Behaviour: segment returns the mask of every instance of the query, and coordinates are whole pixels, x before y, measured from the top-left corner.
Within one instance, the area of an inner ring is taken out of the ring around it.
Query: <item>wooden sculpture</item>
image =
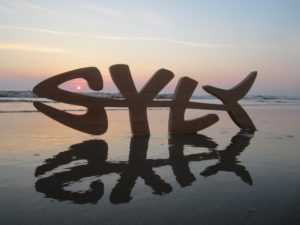
[[[170,134],[192,134],[208,127],[217,122],[219,118],[216,114],[210,114],[191,120],[184,120],[185,109],[221,110],[227,111],[231,118],[237,126],[243,129],[255,130],[256,128],[245,110],[239,105],[238,101],[245,96],[253,84],[256,78],[257,72],[252,72],[242,81],[231,89],[225,90],[210,86],[204,86],[203,89],[221,100],[224,104],[212,104],[197,102],[191,102],[190,99],[198,83],[198,82],[188,77],[181,78],[178,83],[172,100],[153,100],[156,95],[173,79],[174,75],[171,71],[164,69],[158,70],[139,92],[137,91],[128,66],[122,64],[110,66],[111,77],[122,95],[125,99],[108,99],[80,94],[60,89],[58,86],[65,82],[78,78],[85,79],[92,90],[98,91],[103,88],[103,81],[100,71],[94,67],[90,67],[82,68],[63,73],[49,78],[43,81],[34,87],[33,92],[40,97],[46,98],[65,103],[87,107],[87,113],[83,115],[76,115],[56,109],[37,101],[33,103],[37,109],[51,118],[65,125],[77,130],[87,133],[97,135],[105,133],[108,127],[107,114],[106,116],[105,107],[127,107],[129,110],[131,130],[134,135],[150,135],[147,114],[147,107],[168,107],[170,110],[168,130]]]

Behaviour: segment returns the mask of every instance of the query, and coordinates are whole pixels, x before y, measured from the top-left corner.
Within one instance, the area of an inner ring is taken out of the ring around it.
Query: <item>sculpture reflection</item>
[[[169,141],[169,164],[171,165],[172,169],[177,181],[181,187],[189,186],[193,182],[196,180],[195,176],[191,172],[188,163],[191,161],[199,161],[211,159],[215,159],[217,157],[217,153],[214,151],[217,146],[217,144],[209,138],[205,136],[198,134],[192,134],[190,135],[174,135],[170,136]],[[195,154],[186,156],[184,154],[184,145],[189,145],[195,147],[202,147],[210,149],[208,153]]]
[[[45,160],[44,164],[36,168],[35,176],[39,177],[50,171],[53,172],[50,176],[38,179],[35,185],[37,191],[45,194],[46,197],[63,201],[71,201],[78,204],[91,203],[96,203],[100,200],[104,193],[104,185],[100,179],[101,176],[114,173],[119,175],[120,177],[110,194],[110,200],[112,204],[127,203],[132,199],[131,192],[139,177],[144,180],[145,184],[153,189],[153,194],[160,195],[167,194],[173,191],[172,186],[155,173],[154,168],[170,165],[177,182],[182,188],[191,185],[196,179],[195,175],[190,171],[189,162],[195,161],[214,160],[219,160],[217,164],[207,167],[201,174],[204,178],[215,174],[221,171],[226,171],[233,172],[245,182],[252,186],[252,179],[249,173],[245,167],[241,165],[237,158],[242,152],[249,145],[254,133],[253,131],[241,131],[232,138],[231,142],[225,150],[217,150],[217,144],[211,139],[205,136],[199,134],[189,135],[172,135],[169,139],[169,159],[147,159],[147,153],[149,140],[149,136],[132,136],[130,144],[130,151],[128,161],[118,161],[120,162],[107,161],[108,146],[104,140],[91,140],[70,146],[69,150],[60,153],[50,159]],[[68,185],[90,177],[96,178],[89,184],[89,190],[82,192],[67,190]],[[184,155],[184,147],[188,146],[207,148],[208,152],[194,154]],[[87,160],[87,164],[75,165],[65,170],[56,172],[57,167],[82,159]]]
[[[171,185],[162,180],[159,175],[155,174],[153,167],[161,166],[166,164],[160,160],[156,161],[162,165],[153,166],[153,160],[147,160],[147,153],[149,140],[149,136],[136,136],[131,138],[129,157],[128,164],[120,174],[120,178],[117,184],[113,189],[110,196],[110,201],[115,204],[129,202],[132,198],[130,195],[138,177],[140,177],[144,180],[146,185],[150,186],[154,192],[152,193],[161,195],[172,191]]]
[[[201,174],[202,176],[207,177],[215,174],[219,172],[220,171],[226,171],[233,172],[245,182],[249,184],[250,185],[252,185],[252,179],[249,173],[244,166],[237,164],[240,162],[235,158],[242,153],[240,152],[247,147],[250,143],[250,138],[246,135],[251,135],[251,136],[255,133],[252,131],[248,131],[248,134],[244,135],[237,135],[232,138],[231,141],[230,145],[224,150],[223,151],[219,151],[219,162],[216,164],[212,166],[207,167]]]

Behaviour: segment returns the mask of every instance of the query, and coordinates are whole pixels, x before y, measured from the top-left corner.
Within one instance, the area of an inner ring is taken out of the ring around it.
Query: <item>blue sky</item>
[[[284,0],[246,1],[238,0],[218,1],[214,0],[182,1],[141,1],[73,1],[69,0],[53,1],[30,1],[0,0],[0,89],[30,89],[38,82],[50,76],[70,70],[87,66],[97,66],[101,72],[104,79],[106,92],[116,90],[110,78],[108,67],[114,64],[122,63],[130,66],[135,82],[141,87],[157,69],[164,68],[174,71],[176,78],[169,88],[171,90],[180,76],[189,76],[199,81],[199,94],[202,86],[206,84],[229,88],[253,70],[258,70],[258,78],[251,93],[256,94],[285,95],[300,95],[299,83],[300,59],[300,1]]]

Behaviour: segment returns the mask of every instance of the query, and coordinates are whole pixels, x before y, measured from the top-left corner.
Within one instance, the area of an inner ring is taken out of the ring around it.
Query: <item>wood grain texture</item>
[[[190,99],[198,83],[198,82],[188,77],[184,77],[179,80],[173,96],[172,103],[170,110],[168,130],[170,134],[192,134],[197,132],[210,126],[218,121],[218,116],[215,114],[208,114],[202,117],[195,119],[186,121],[184,118],[185,111],[188,105]]]

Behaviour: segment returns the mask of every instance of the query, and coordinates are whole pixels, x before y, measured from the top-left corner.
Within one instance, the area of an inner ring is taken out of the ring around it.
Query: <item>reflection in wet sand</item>
[[[195,161],[214,160],[220,160],[216,164],[208,167],[201,174],[204,178],[215,174],[221,171],[226,171],[233,172],[245,182],[252,186],[252,179],[249,173],[245,167],[241,165],[237,158],[245,149],[250,143],[250,139],[254,136],[254,131],[241,131],[231,138],[231,142],[225,150],[217,150],[217,144],[210,138],[199,134],[189,135],[171,135],[169,139],[169,159],[147,159],[149,136],[132,136],[130,144],[130,151],[128,161],[118,161],[120,162],[107,161],[108,146],[106,142],[102,140],[91,140],[70,146],[69,150],[60,153],[49,159],[45,160],[44,164],[36,168],[35,176],[40,178],[35,185],[37,191],[45,194],[47,198],[56,199],[60,201],[71,201],[78,204],[91,203],[96,203],[100,200],[104,193],[104,185],[99,178],[103,175],[114,173],[118,174],[120,177],[116,185],[112,190],[110,196],[110,200],[112,204],[127,203],[132,199],[131,192],[139,177],[144,180],[145,184],[153,189],[153,194],[161,195],[172,192],[172,186],[161,178],[153,169],[163,166],[171,166],[176,180],[181,187],[189,186],[197,179],[191,171],[189,167],[189,162]],[[67,186],[80,180],[92,176],[98,179],[91,182],[88,190],[84,192],[78,192],[65,189]],[[52,171],[60,166],[66,165],[72,162],[80,159],[84,159],[88,162],[83,165],[76,165],[61,172],[55,172]],[[187,145],[197,148],[199,147],[208,148],[207,152],[203,153],[184,155],[184,147]],[[39,177],[49,172],[54,172],[47,177]]]

